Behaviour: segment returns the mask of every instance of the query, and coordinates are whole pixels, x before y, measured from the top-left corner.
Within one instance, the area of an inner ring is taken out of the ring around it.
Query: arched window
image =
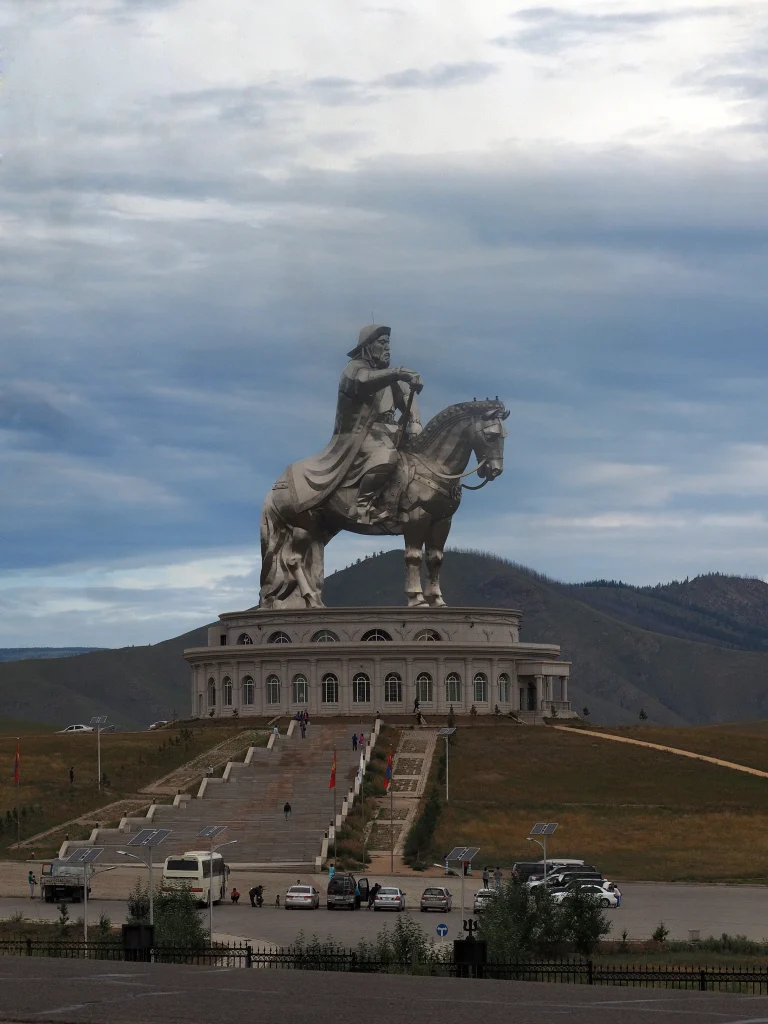
[[[226,706],[231,706],[233,702],[233,689],[231,677],[226,676],[223,680],[222,685],[222,704]]]
[[[243,705],[254,705],[254,682],[252,677],[246,676],[242,681],[242,701]]]
[[[425,672],[419,674],[416,679],[416,685],[417,697],[420,703],[431,703],[433,700],[433,681],[430,674]]]
[[[402,678],[396,673],[390,673],[385,677],[384,684],[384,701],[390,703],[398,703],[402,702]]]
[[[308,704],[308,685],[306,677],[300,674],[294,676],[292,683],[292,700],[293,704]]]
[[[442,639],[441,635],[434,629],[425,629],[417,633],[414,639],[417,641],[426,641],[428,642],[441,641]]]
[[[280,678],[276,675],[272,674],[267,677],[266,684],[266,704],[271,705],[280,704]]]
[[[352,698],[354,703],[370,703],[371,699],[371,687],[370,678],[364,673],[357,673],[353,679],[353,691]]]
[[[445,680],[446,694],[446,701],[449,703],[457,703],[461,701],[461,678],[458,673],[452,672],[447,675]]]
[[[215,681],[213,678],[209,678],[208,683],[208,707],[215,707],[216,703],[216,694]]]
[[[392,637],[385,631],[381,629],[375,628],[364,633],[361,638],[362,641],[377,642],[392,641]]]
[[[501,702],[509,702],[511,697],[510,676],[506,673],[501,673],[498,680],[499,688],[499,698]]]
[[[246,633],[241,633],[237,640],[237,645],[252,645],[253,641],[250,635]]]
[[[270,635],[267,642],[271,644],[290,644],[292,641],[289,635],[283,631],[276,631]]]
[[[339,637],[333,632],[326,629],[322,629],[315,633],[311,638],[311,642],[319,643],[334,642],[339,642]]]
[[[488,681],[487,676],[483,673],[476,673],[473,680],[474,692],[474,702],[488,702]]]
[[[330,673],[323,676],[321,682],[321,697],[322,703],[326,703],[333,704],[338,703],[339,697],[339,686],[337,677]]]

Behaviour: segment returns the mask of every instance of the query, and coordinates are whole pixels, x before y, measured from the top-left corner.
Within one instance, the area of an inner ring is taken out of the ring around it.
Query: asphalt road
[[[541,1024],[542,1020],[568,1024],[768,1024],[768,998],[646,989],[593,988],[585,986],[370,975],[361,976],[289,971],[252,970],[15,958],[0,959],[0,1022],[59,1022],[63,1024],[190,1024],[238,1024],[255,1019],[281,1024],[360,1024],[361,1019],[390,1024],[461,1024],[482,1019],[483,1024]]]
[[[702,938],[723,933],[742,934],[757,940],[768,939],[768,887],[752,886],[674,885],[627,883],[622,887],[623,897],[621,908],[606,911],[612,924],[611,936],[618,939],[625,928],[630,939],[647,939],[662,920],[669,929],[671,938],[688,939],[691,928],[699,931]],[[237,907],[230,904],[214,907],[214,930],[216,934],[246,938],[255,943],[290,944],[301,929],[308,935],[316,934],[322,938],[331,935],[344,944],[354,945],[362,938],[372,939],[384,923],[398,917],[393,913],[360,911],[355,913],[340,911],[329,912],[322,906],[318,911],[289,911],[273,907],[274,893],[285,889],[278,881],[266,876],[267,898],[264,908],[252,909],[245,895]],[[421,879],[415,887],[411,878],[407,895],[412,906],[406,911],[433,935],[438,923],[448,923],[448,939],[458,937],[461,917],[458,907],[458,891],[454,911],[447,915],[414,911],[413,906],[422,888]],[[8,918],[16,911],[32,918],[58,919],[57,906],[21,898],[0,898],[0,918]],[[96,923],[102,910],[116,925],[125,921],[126,905],[122,900],[89,900],[89,922]],[[71,920],[83,915],[82,904],[69,905]],[[467,900],[474,888],[467,886]]]

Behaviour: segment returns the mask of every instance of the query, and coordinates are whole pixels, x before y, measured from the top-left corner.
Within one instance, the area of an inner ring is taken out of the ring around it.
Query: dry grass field
[[[450,769],[451,797],[438,826],[435,849],[438,854],[464,843],[481,847],[479,862],[508,867],[516,860],[540,859],[540,847],[525,840],[535,821],[558,821],[559,827],[548,849],[553,854],[584,858],[615,878],[666,881],[768,881],[767,780],[674,755],[546,728],[525,728],[503,724],[497,730],[459,726],[452,751]],[[637,730],[637,737],[693,749],[684,739],[711,730],[691,729]],[[727,736],[714,755],[737,761],[741,758]]]
[[[634,739],[675,747],[730,761],[768,772],[768,721],[761,720],[747,723],[729,723],[711,726],[691,727],[640,726],[617,727],[606,727],[596,731],[604,731]]]
[[[97,786],[97,739],[95,733],[66,735],[36,732],[20,734],[20,783],[18,787],[13,783],[13,769],[17,738],[13,733],[0,734],[0,764],[4,766],[0,778],[0,848],[7,852],[16,839],[16,826],[11,816],[15,807],[21,810],[21,840],[111,803],[137,794],[142,788],[203,753],[246,727],[234,728],[232,724],[219,727],[203,726],[196,728],[181,726],[150,732],[103,732],[101,738],[102,771],[110,783],[99,792]],[[69,767],[75,770],[74,785],[69,782]]]

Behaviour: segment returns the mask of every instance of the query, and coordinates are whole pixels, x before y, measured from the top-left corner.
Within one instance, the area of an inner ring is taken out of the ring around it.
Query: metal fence
[[[118,961],[128,960],[172,964],[184,964],[210,966],[252,967],[252,948],[247,945],[237,946],[221,945],[193,949],[162,945],[158,945],[147,950],[125,949],[121,942],[72,942],[64,940],[37,940],[23,939],[0,941],[0,956],[15,956]]]
[[[194,949],[158,945],[149,950],[126,950],[120,942],[71,942],[65,941],[22,939],[0,941],[0,956],[44,957],[117,961],[138,960],[157,963],[290,970],[401,974],[449,977],[471,977],[504,980],[694,990],[757,994],[768,994],[768,966],[719,966],[597,963],[591,960],[476,964],[457,964],[447,957],[402,960],[370,958],[353,949],[326,951],[310,947],[254,948],[249,945],[223,945]]]

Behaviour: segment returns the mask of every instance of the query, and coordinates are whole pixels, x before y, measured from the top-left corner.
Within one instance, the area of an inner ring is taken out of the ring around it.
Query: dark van
[[[333,878],[329,880],[327,888],[327,898],[326,905],[328,910],[339,909],[346,909],[355,910],[360,908],[361,904],[368,902],[369,884],[367,878],[356,879],[350,874],[335,874]]]

